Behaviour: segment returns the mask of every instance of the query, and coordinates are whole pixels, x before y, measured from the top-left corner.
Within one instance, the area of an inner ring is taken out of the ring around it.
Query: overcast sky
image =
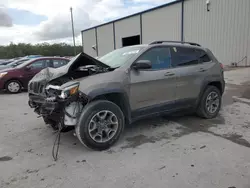
[[[5,45],[11,42],[17,43],[22,42],[30,43],[47,42],[51,43],[58,42],[64,42],[72,44],[71,32],[70,13],[69,8],[73,7],[74,18],[76,38],[76,43],[81,44],[80,31],[95,25],[116,19],[169,2],[174,0],[0,0],[0,45]]]

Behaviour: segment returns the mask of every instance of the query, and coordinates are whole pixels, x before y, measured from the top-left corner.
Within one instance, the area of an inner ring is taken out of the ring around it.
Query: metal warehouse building
[[[218,60],[226,65],[239,62],[239,65],[250,65],[250,0],[178,0],[173,2],[148,10],[113,21],[91,28],[82,31],[83,51],[92,56],[101,56],[115,49],[130,45],[141,44],[146,44],[156,40],[173,40],[193,42],[199,43],[203,46],[208,48],[214,53]]]

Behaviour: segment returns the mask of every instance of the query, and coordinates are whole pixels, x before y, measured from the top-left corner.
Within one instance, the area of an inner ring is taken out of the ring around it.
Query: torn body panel
[[[36,113],[46,119],[48,119],[63,127],[74,126],[77,124],[78,118],[82,110],[86,104],[100,94],[104,94],[111,90],[122,89],[122,85],[124,81],[116,78],[124,78],[124,71],[113,71],[116,69],[110,67],[91,57],[83,53],[81,53],[65,66],[58,69],[46,68],[36,75],[29,83],[28,91],[29,93],[29,103],[30,107],[34,108]]]

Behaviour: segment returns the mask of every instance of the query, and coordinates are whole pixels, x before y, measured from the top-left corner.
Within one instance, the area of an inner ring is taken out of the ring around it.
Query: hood
[[[16,70],[15,68],[9,67],[3,66],[5,67],[0,67],[0,74],[2,72],[6,72]]]
[[[96,65],[100,67],[106,68],[110,68],[109,66],[94,58],[82,52],[70,60],[70,61],[67,65],[57,68],[46,68],[41,71],[33,77],[31,81],[34,81],[45,80],[48,82],[55,79],[60,77],[66,75],[71,67],[78,65],[80,66],[91,65]]]
[[[8,65],[0,65],[0,70],[9,69],[13,70],[12,69],[14,68]]]
[[[97,94],[95,93],[101,91],[103,92],[108,91],[106,90],[110,91],[110,89],[122,89],[125,84],[126,86],[127,80],[128,82],[128,77],[123,69],[116,69],[116,70],[93,75],[74,80],[71,81],[66,83],[61,86],[63,88],[76,82],[78,82],[80,83],[79,90],[83,92],[85,94],[92,97],[92,96]]]
[[[46,80],[48,82],[55,79],[60,77],[66,74],[67,74],[68,70],[66,67],[52,68],[48,68],[50,67],[46,68],[42,70],[34,76],[31,80],[31,81],[35,81]]]

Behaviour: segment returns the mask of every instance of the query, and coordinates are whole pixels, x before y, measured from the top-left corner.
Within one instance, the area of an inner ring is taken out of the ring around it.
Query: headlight
[[[61,94],[59,97],[63,99],[64,99],[70,96],[74,95],[78,92],[79,88],[79,83],[76,83],[72,85],[62,89]]]
[[[1,73],[0,74],[0,78],[4,77],[8,72],[3,72]]]

